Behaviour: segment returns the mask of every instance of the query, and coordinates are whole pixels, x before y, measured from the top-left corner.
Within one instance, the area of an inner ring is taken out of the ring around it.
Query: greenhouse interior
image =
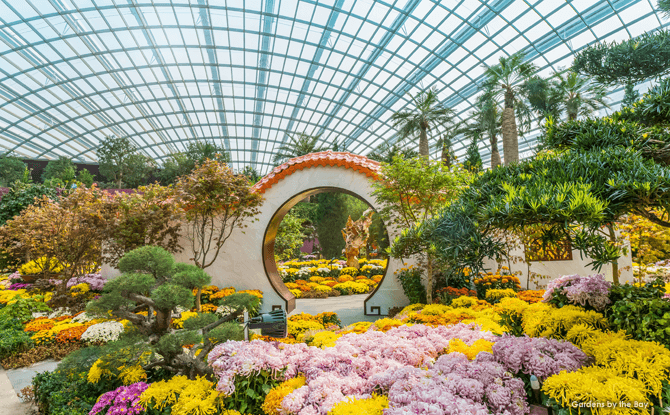
[[[0,415],[527,415],[670,415],[670,0],[0,0]]]

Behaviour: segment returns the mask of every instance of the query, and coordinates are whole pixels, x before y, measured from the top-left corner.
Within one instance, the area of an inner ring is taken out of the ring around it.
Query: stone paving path
[[[19,399],[17,394],[24,388],[30,385],[33,377],[38,373],[46,371],[53,371],[59,363],[50,359],[25,368],[5,370],[0,370],[0,415],[22,415],[30,413],[31,405],[23,402]]]
[[[367,298],[368,294],[355,295],[335,297],[331,297],[324,299],[296,299],[296,309],[290,315],[298,314],[302,312],[310,314],[316,314],[327,311],[336,313],[344,326],[360,321],[374,321],[383,317],[375,316],[364,316],[364,300]]]

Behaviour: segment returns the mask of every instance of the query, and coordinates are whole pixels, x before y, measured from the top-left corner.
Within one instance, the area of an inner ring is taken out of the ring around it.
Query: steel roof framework
[[[251,164],[264,173],[270,169],[274,152],[293,132],[322,133],[323,143],[344,142],[347,150],[364,155],[382,143],[397,140],[389,117],[409,105],[408,94],[434,86],[443,102],[456,110],[458,119],[466,119],[475,102],[485,65],[496,64],[498,57],[521,51],[547,75],[570,64],[573,54],[594,41],[626,39],[667,25],[651,0],[502,0],[398,1],[348,0],[236,0],[0,0],[0,149],[28,158],[54,158],[63,155],[80,160],[96,160],[96,147],[108,136],[129,136],[146,155],[160,161],[193,140],[213,140],[229,149],[236,169]],[[520,153],[532,154],[537,128],[520,139]],[[456,155],[462,155],[470,142],[459,136],[455,144]],[[610,97],[615,107],[621,99],[623,88],[615,88]],[[487,143],[480,143],[480,151],[485,161],[490,153]],[[432,138],[433,154],[439,152]]]

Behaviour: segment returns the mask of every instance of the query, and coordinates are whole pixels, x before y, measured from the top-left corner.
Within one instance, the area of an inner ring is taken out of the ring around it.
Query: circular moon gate
[[[286,310],[293,310],[295,307],[295,298],[285,285],[278,271],[275,260],[274,251],[275,240],[279,226],[284,217],[298,202],[316,194],[329,192],[334,193],[345,193],[358,198],[369,205],[365,199],[353,192],[346,189],[335,187],[320,187],[306,190],[288,199],[275,213],[267,227],[265,232],[263,246],[263,256],[265,272],[273,287],[287,302]],[[375,294],[376,290],[381,286],[381,281],[372,293],[371,292],[366,301]],[[386,236],[388,245],[388,230]],[[384,270],[385,275],[388,263]],[[374,311],[378,311],[376,307]]]
[[[286,287],[279,275],[274,259],[274,240],[279,224],[288,210],[299,201],[308,196],[326,191],[341,191],[359,198],[379,212],[380,208],[372,197],[371,180],[376,180],[380,167],[379,163],[351,153],[327,151],[294,158],[276,168],[253,187],[254,191],[263,194],[264,200],[259,213],[245,228],[234,230],[216,261],[207,271],[212,277],[212,283],[220,287],[233,286],[238,289],[258,289],[263,291],[263,312],[281,308],[290,313],[295,307],[295,298]],[[393,277],[394,272],[403,266],[400,260],[389,258],[384,277],[375,290],[366,298],[364,314],[369,315],[386,315],[389,308],[409,304],[397,279]],[[178,261],[190,262],[187,248],[182,254],[175,255]],[[393,240],[395,230],[386,226],[388,237]],[[182,246],[188,247],[188,242],[183,240]]]

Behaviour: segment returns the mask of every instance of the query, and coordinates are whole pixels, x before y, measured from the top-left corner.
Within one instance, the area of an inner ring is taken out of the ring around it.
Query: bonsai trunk
[[[512,91],[507,91],[505,94],[505,107],[503,111],[502,118],[503,152],[504,150],[505,165],[519,162],[518,149],[518,132],[516,124],[514,109],[514,97]]]
[[[153,331],[158,334],[166,333],[169,329],[171,318],[171,310],[166,310],[168,311],[156,309],[156,313]],[[148,312],[151,313],[151,308]]]
[[[196,310],[197,312],[201,312],[201,299],[202,287],[198,287],[197,290],[195,297],[195,304]]]

